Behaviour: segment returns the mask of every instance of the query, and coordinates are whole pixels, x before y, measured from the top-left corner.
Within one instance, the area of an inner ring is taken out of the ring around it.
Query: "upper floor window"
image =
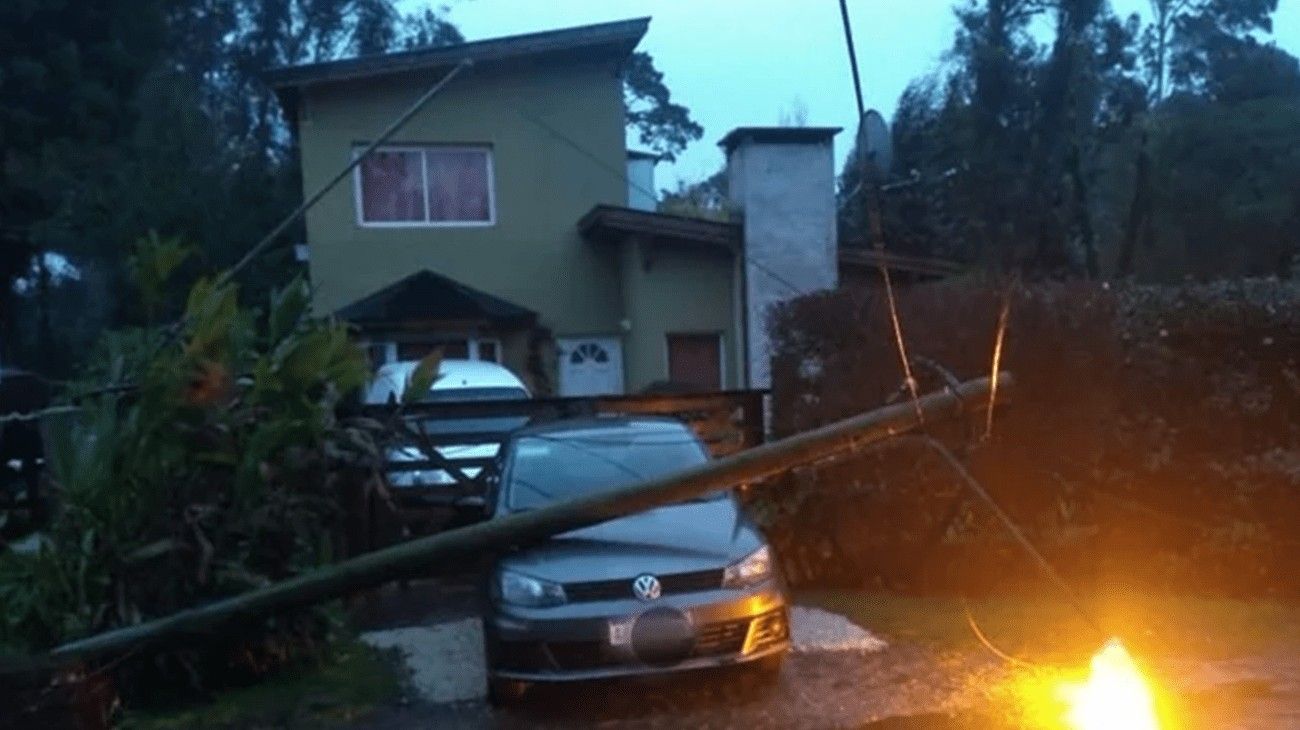
[[[495,219],[491,150],[485,147],[435,146],[380,147],[359,165],[354,174],[358,224],[365,226],[454,226],[491,225]]]

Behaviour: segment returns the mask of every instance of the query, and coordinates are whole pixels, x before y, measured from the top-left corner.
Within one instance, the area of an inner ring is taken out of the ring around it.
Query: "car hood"
[[[539,545],[503,556],[500,562],[501,567],[559,583],[623,579],[646,573],[659,575],[722,568],[755,550],[763,544],[760,536],[731,497],[704,502],[693,502],[668,506],[621,518],[557,536]]]

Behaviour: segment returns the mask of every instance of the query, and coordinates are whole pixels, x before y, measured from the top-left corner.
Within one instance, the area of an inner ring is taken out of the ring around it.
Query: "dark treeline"
[[[10,0],[0,3],[0,363],[58,376],[68,372],[104,328],[138,325],[175,314],[179,301],[142,304],[128,266],[137,240],[153,235],[182,242],[188,254],[174,289],[178,298],[189,288],[184,279],[230,265],[302,199],[296,147],[273,93],[260,78],[269,67],[454,43],[464,40],[441,6],[404,13],[393,0]],[[624,72],[630,124],[646,145],[670,157],[703,133],[686,108],[674,103],[650,56],[637,52]],[[264,301],[270,289],[297,274],[292,245],[305,239],[301,227],[289,231],[241,279],[247,301]]]
[[[1105,0],[972,0],[958,4],[959,29],[941,70],[913,81],[900,99],[892,130],[896,148],[892,179],[917,181],[888,191],[882,200],[889,246],[902,251],[979,263],[999,272],[1020,271],[1031,277],[1129,277],[1156,282],[1229,276],[1292,276],[1300,243],[1300,65],[1294,57],[1260,38],[1270,33],[1277,0],[1152,0],[1148,17],[1117,17]],[[866,243],[864,199],[846,194],[841,219],[843,242]],[[858,190],[859,172],[851,157],[840,182],[843,191]]]

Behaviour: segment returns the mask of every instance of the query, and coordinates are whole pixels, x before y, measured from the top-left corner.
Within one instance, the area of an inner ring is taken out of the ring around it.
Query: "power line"
[[[865,116],[866,112],[859,71],[846,0],[839,0],[842,21],[853,79],[859,122]]]
[[[1000,367],[1011,304],[1012,285],[1009,281],[1003,293],[1003,299],[998,320],[991,362],[990,396],[987,408],[986,419],[986,426],[984,436],[986,440],[992,437],[996,399],[999,383]]]
[[[885,248],[879,201],[878,184],[873,169],[873,163],[867,158],[861,133],[866,113],[860,77],[846,0],[839,0],[841,15],[852,74],[859,118],[859,137],[855,146],[862,178],[866,184],[869,227],[874,246],[879,255],[878,267],[885,290],[894,338],[904,377],[905,384],[910,394],[919,422],[924,424],[924,415],[920,405],[919,387],[913,373],[899,314],[890,271],[885,259]]]

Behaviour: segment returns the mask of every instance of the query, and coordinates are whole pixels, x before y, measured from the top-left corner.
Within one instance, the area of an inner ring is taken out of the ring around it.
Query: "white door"
[[[559,362],[559,383],[561,396],[578,396],[616,394],[623,394],[623,369],[621,341],[614,337],[590,337],[586,338],[557,338]]]

